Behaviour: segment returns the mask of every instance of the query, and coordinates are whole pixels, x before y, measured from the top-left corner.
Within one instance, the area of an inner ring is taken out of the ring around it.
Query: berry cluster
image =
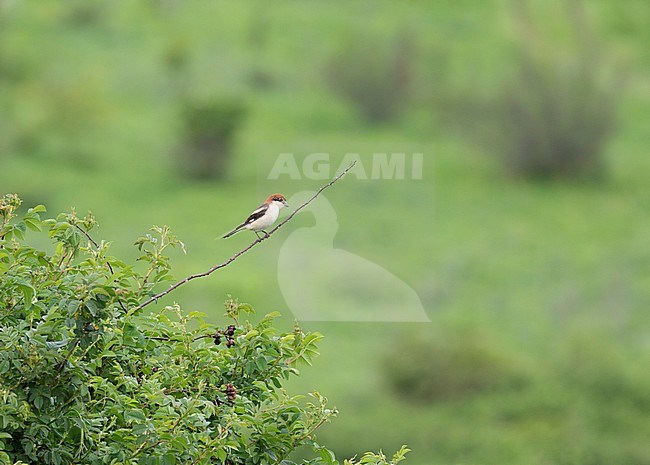
[[[213,334],[214,343],[217,345],[221,344],[224,335],[226,339],[226,346],[229,348],[235,345],[234,335],[235,331],[235,325],[230,325],[224,330],[218,330]]]
[[[234,401],[236,398],[237,392],[236,388],[232,383],[228,383],[225,388],[225,392],[227,397],[230,401]]]

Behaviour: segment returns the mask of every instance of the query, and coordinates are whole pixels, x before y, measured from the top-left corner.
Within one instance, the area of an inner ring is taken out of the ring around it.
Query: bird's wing
[[[268,209],[268,205],[264,204],[263,204],[255,210],[251,214],[239,227],[243,227],[249,224],[250,224],[260,218],[265,214]]]
[[[263,204],[255,210],[246,220],[234,229],[222,237],[225,238],[230,237],[261,217],[265,214],[268,208],[267,204]]]

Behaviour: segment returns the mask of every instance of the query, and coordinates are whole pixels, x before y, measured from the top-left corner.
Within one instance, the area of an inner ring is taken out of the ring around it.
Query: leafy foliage
[[[282,385],[292,375],[297,375],[297,363],[309,363],[317,353],[316,345],[323,335],[305,332],[297,325],[289,332],[279,333],[273,324],[278,313],[268,314],[255,324],[239,318],[253,311],[250,306],[228,298],[225,313],[232,323],[222,328],[206,322],[201,312],[184,313],[176,303],[148,314],[137,310],[137,304],[170,276],[171,264],[163,253],[168,247],[184,245],[163,226],[136,241],[145,270],[108,255],[109,243],[95,241],[89,233],[97,223],[91,214],[80,218],[74,212],[58,215],[56,219],[41,219],[45,207],[38,205],[19,218],[16,212],[21,202],[16,195],[6,195],[0,199],[0,420],[0,464],[21,463],[129,464],[220,463],[234,464],[291,463],[287,456],[299,447],[310,446],[317,455],[310,464],[338,464],[334,454],[315,440],[314,432],[337,412],[326,405],[326,398],[316,392],[307,396],[289,396]],[[39,250],[25,241],[26,231],[46,232],[53,244],[53,253]],[[345,463],[389,464],[403,460],[405,447],[389,461],[383,454],[368,454]]]

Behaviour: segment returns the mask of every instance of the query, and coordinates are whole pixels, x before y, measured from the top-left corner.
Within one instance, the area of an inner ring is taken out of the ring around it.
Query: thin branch
[[[210,338],[214,338],[218,336],[222,336],[222,334],[218,332],[217,333],[213,333],[200,335],[193,338],[192,341],[193,342],[197,341],[201,339]],[[173,339],[170,337],[166,337],[152,336],[147,339],[161,341],[172,341]],[[180,339],[175,339],[173,340],[177,342],[181,342],[183,340],[179,338]]]
[[[58,381],[63,369],[76,349],[80,342],[80,338],[77,337],[71,345],[67,353],[62,361],[58,364],[57,369],[57,373],[52,382],[51,387],[55,386]]]
[[[73,227],[74,226],[96,247],[94,248],[99,248],[99,244],[91,237],[87,231],[80,227],[77,223],[73,223]]]
[[[82,228],[76,223],[72,224],[89,240],[89,242],[93,244],[96,249],[100,248],[99,247],[99,244],[93,239],[87,231]],[[115,274],[113,269],[109,261],[107,259],[106,264],[112,276]],[[127,311],[122,301],[121,301],[118,296],[117,301],[120,306],[125,312]]]
[[[94,247],[98,249],[99,248],[99,244],[93,239],[87,231],[82,228],[76,223],[72,224],[85,236]],[[115,274],[111,265],[107,260],[106,264],[110,270],[111,274]]]
[[[133,312],[139,310],[155,302],[162,297],[170,293],[176,289],[192,280],[208,276],[219,269],[224,268],[258,244],[267,239],[289,221],[301,210],[318,197],[323,191],[331,186],[339,180],[355,166],[356,160],[347,168],[323,186],[310,198],[296,209],[266,235],[258,238],[249,245],[229,258],[229,259],[212,267],[207,271],[191,275],[179,281],[172,285],[166,290],[159,293],[153,296],[130,311]]]

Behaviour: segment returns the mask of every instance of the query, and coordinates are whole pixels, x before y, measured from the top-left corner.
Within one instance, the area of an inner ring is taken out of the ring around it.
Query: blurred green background
[[[318,389],[342,412],[319,436],[342,457],[381,447],[388,452],[406,442],[412,449],[410,464],[650,464],[650,246],[649,132],[650,104],[650,7],[645,0],[540,1],[239,1],[42,1],[0,0],[0,191],[18,193],[29,207],[43,202],[52,214],[74,206],[81,213],[91,210],[101,222],[96,237],[112,241],[115,256],[136,257],[132,242],[154,224],[168,224],[187,245],[187,255],[173,254],[177,278],[208,269],[251,241],[248,231],[226,241],[217,240],[271,192],[292,193],[321,186],[323,180],[268,177],[280,154],[290,152],[298,164],[312,153],[329,153],[332,175],[347,154],[356,153],[369,174],[373,153],[423,153],[422,179],[345,179],[326,192],[340,225],[333,246],[377,263],[417,291],[431,323],[305,322],[306,328],[326,334],[321,357],[290,387],[297,392]],[[283,236],[315,222],[308,214],[297,217],[265,244],[210,278],[186,286],[172,296],[188,310],[203,310],[219,321],[228,293],[254,305],[259,313],[280,309],[289,328],[293,317],[282,297],[276,273]]]

